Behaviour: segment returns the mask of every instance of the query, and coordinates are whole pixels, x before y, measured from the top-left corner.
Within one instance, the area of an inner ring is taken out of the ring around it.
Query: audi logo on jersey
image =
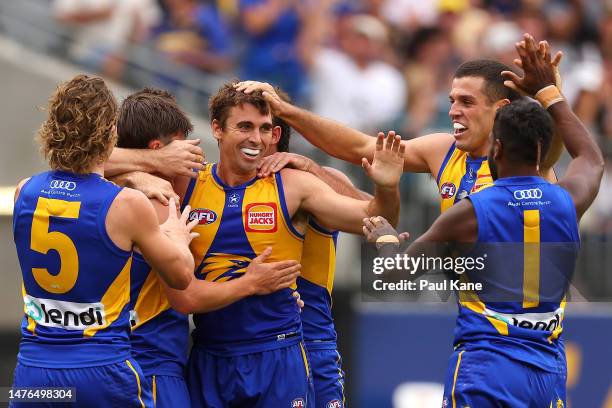
[[[513,194],[514,198],[518,200],[529,199],[538,199],[542,198],[543,192],[538,188],[535,189],[521,190],[517,190],[513,192]]]
[[[70,191],[73,191],[76,187],[76,183],[72,181],[59,180],[53,179],[50,184],[50,188],[55,189],[62,189]]]

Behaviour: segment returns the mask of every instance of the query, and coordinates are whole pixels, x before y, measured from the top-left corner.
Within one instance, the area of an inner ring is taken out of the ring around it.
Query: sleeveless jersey
[[[303,246],[301,275],[298,279],[298,290],[304,303],[304,307],[301,314],[304,338],[308,349],[335,349],[337,337],[331,312],[332,304],[332,299],[331,295],[333,287],[336,257],[337,231],[333,232],[327,230],[316,223],[314,219],[309,218]]]
[[[272,253],[268,261],[293,260],[301,261],[303,237],[293,226],[286,206],[282,180],[280,174],[262,179],[255,178],[245,184],[233,187],[225,185],[216,172],[216,165],[208,165],[190,184],[184,201],[191,206],[190,219],[198,219],[199,223],[193,230],[201,235],[192,241],[191,248],[196,264],[195,278],[215,282],[221,282],[241,277],[251,261],[268,247],[272,247]],[[300,314],[291,289],[285,289],[269,295],[247,297],[220,310],[207,313],[195,314],[193,319],[196,327],[193,333],[194,344],[218,355],[239,355],[274,349],[298,343],[302,338]]]
[[[132,266],[132,274],[130,312],[130,321],[132,328],[130,339],[132,347],[132,354],[141,367],[145,376],[163,375],[183,377],[187,361],[189,328],[188,317],[171,308],[159,278],[140,254],[134,252]]]
[[[445,211],[457,202],[466,197],[470,194],[481,190],[491,185],[493,181],[486,157],[475,158],[471,158],[468,153],[457,148],[454,142],[447,153],[438,173],[437,182],[441,198],[441,212]]]
[[[514,359],[554,372],[558,370],[557,358],[563,346],[559,344],[564,314],[565,296],[574,268],[579,246],[579,237],[576,211],[569,193],[561,187],[538,177],[508,177],[496,181],[494,185],[470,197],[478,222],[478,238],[477,251],[485,258],[483,270],[472,270],[460,276],[463,282],[482,283],[482,291],[459,291],[459,312],[455,334],[455,344],[476,345],[481,348],[488,348]]]
[[[63,368],[110,364],[129,359],[129,312],[131,253],[118,248],[111,240],[106,231],[105,222],[108,210],[121,188],[95,174],[80,175],[58,171],[50,171],[33,176],[23,187],[15,204],[13,226],[14,238],[23,278],[22,288],[25,314],[22,325],[22,337],[18,359],[26,365]]]

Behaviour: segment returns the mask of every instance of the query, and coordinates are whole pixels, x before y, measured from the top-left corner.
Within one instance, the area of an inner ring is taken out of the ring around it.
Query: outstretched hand
[[[548,86],[556,84],[555,66],[551,57],[550,47],[545,44],[538,45],[533,37],[529,34],[524,34],[524,41],[516,44],[516,49],[519,55],[521,61],[519,65],[523,68],[524,74],[522,78],[510,71],[504,71],[500,74],[506,79],[505,85],[509,87],[514,88],[510,83],[522,90],[528,95],[533,96],[542,89]],[[555,57],[556,64],[560,63],[561,55],[557,54]]]
[[[366,158],[362,158],[362,165],[369,178],[373,180],[378,187],[391,188],[395,188],[399,183],[403,170],[405,147],[401,140],[401,136],[397,135],[394,131],[389,131],[386,139],[383,132],[379,132],[377,136],[376,146],[372,164]]]

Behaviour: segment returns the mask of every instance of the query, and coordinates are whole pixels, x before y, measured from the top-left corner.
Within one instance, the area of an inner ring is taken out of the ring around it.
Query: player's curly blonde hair
[[[117,117],[117,103],[114,97],[101,78],[78,75],[72,79],[59,85],[50,98],[48,104],[48,117],[37,133],[37,139],[41,145],[41,150],[52,169],[68,171],[75,173],[85,173],[90,172],[93,166],[106,160],[116,142],[116,133],[114,128]]]

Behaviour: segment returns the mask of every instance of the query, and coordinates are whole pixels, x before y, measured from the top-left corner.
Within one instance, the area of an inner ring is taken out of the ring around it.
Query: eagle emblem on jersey
[[[209,281],[222,282],[238,278],[242,276],[246,271],[246,269],[252,260],[250,257],[224,253],[213,253],[204,258],[196,270],[195,274],[198,278]]]

